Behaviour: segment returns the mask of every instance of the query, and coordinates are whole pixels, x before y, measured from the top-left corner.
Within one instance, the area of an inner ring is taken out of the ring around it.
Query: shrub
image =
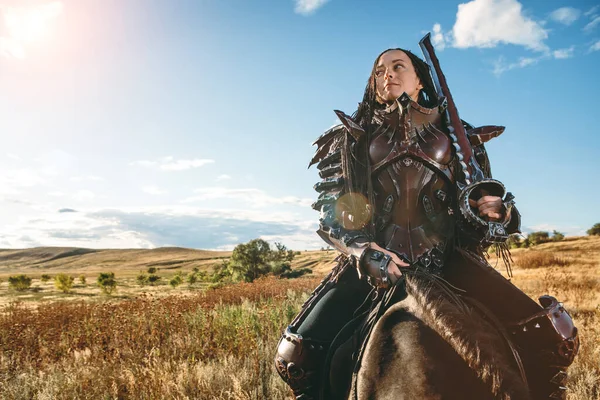
[[[136,278],[137,283],[141,286],[144,286],[148,284],[149,283],[148,279],[148,275],[144,273],[140,273]]]
[[[70,291],[73,285],[74,279],[75,278],[71,276],[63,273],[59,273],[61,274],[57,274],[54,278],[54,284],[56,288],[64,293],[66,293]]]
[[[175,275],[169,282],[170,285],[174,288],[180,285],[183,281],[182,277],[178,274],[179,275]]]
[[[13,289],[17,291],[24,291],[30,288],[32,280],[32,278],[27,276],[23,274],[19,275],[11,276],[8,278],[9,288]]]
[[[41,282],[46,282],[50,280],[51,278],[51,276],[47,274],[45,274],[41,275],[41,279],[40,277]]]
[[[527,239],[530,245],[536,245],[544,243],[550,241],[549,234],[548,232],[540,231],[536,232],[532,232],[528,234]]]
[[[116,289],[117,283],[114,273],[110,272],[111,273],[100,273],[97,279],[97,284],[105,294],[110,294]]]
[[[186,280],[189,285],[189,286],[193,286],[198,280],[197,274],[195,272],[191,272],[187,275]]]
[[[148,281],[149,285],[153,286],[158,283],[161,279],[161,277],[157,275],[153,275],[153,274],[148,276]]]
[[[149,274],[155,274],[157,272],[157,268],[153,267],[151,267],[147,268],[148,275]]]
[[[555,230],[553,232],[552,240],[555,241],[560,241],[564,239],[564,234]]]
[[[506,242],[506,243],[510,249],[515,248],[519,248],[523,246],[523,242],[521,239],[520,234],[510,234],[508,238]]]
[[[79,282],[83,285],[87,284],[86,283],[86,279],[85,275],[80,275],[79,278]]]
[[[554,253],[550,252],[538,251],[530,251],[520,254],[516,262],[521,268],[528,269],[544,267],[551,266],[565,266],[571,264],[568,260],[557,257]]]
[[[600,223],[596,223],[589,230],[588,229],[586,233],[591,236],[596,235],[600,235]]]

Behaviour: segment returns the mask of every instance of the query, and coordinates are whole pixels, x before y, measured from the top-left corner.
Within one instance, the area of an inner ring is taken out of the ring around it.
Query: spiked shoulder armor
[[[365,179],[355,172],[357,149],[364,140],[365,131],[348,116],[340,111],[335,111],[342,123],[331,127],[312,144],[318,146],[314,156],[309,163],[309,167],[316,164],[321,180],[314,185],[314,189],[319,193],[317,200],[312,204],[312,208],[320,212],[319,227],[317,233],[327,243],[343,253],[351,255],[355,253],[350,247],[356,243],[360,244],[369,242],[371,238],[365,227],[370,223],[371,207],[365,197],[358,188],[360,181]]]

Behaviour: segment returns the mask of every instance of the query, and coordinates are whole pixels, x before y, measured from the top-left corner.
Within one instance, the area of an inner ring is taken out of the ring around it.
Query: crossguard
[[[484,239],[482,240],[488,244],[503,243],[508,239],[508,234],[505,228],[505,223],[501,222],[487,221],[480,217],[477,210],[473,210],[469,203],[469,199],[475,200],[480,197],[479,192],[484,191],[489,195],[505,198],[506,190],[503,184],[499,181],[492,179],[485,179],[473,183],[465,187],[459,194],[459,208],[462,215],[475,230],[479,232]],[[510,205],[512,201],[512,195],[509,194],[504,201],[505,205]],[[510,209],[506,209],[508,214]]]

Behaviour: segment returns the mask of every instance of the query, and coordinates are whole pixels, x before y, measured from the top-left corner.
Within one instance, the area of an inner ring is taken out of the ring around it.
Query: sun
[[[55,1],[48,3],[40,4],[24,7],[4,7],[0,8],[7,37],[0,38],[0,53],[9,53],[18,58],[22,58],[25,54],[25,48],[28,43],[41,42],[48,40],[51,34],[54,21],[63,11],[63,3],[59,1]]]

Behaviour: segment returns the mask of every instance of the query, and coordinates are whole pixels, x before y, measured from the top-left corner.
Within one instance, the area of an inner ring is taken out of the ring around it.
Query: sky
[[[361,99],[374,58],[385,48],[402,47],[421,55],[417,42],[429,31],[461,117],[473,125],[503,125],[507,131],[487,144],[493,173],[513,193],[522,217],[522,232],[557,230],[568,235],[581,235],[600,219],[599,150],[597,95],[600,91],[597,71],[600,66],[600,2],[575,0],[521,1],[511,0],[434,1],[288,0],[0,0],[0,248],[26,248],[40,246],[74,246],[94,248],[149,248],[168,246],[226,250],[258,237],[298,250],[317,249],[326,246],[316,234],[319,215],[309,205],[318,197],[312,187],[318,180],[316,168],[306,169],[314,150],[312,142],[336,122],[335,108],[351,114]]]

